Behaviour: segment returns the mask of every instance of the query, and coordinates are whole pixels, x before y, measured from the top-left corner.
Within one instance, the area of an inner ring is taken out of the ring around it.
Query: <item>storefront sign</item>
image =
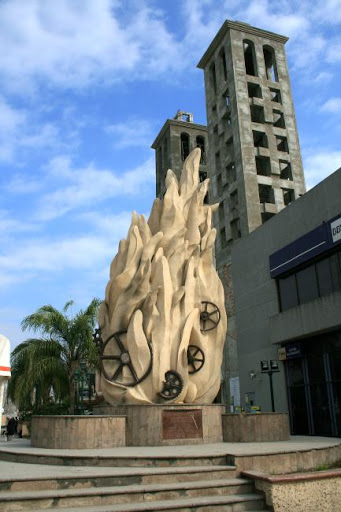
[[[299,343],[295,344],[289,345],[285,347],[286,353],[286,358],[289,359],[301,358],[302,356],[302,345]]]
[[[341,240],[341,216],[330,224],[332,239],[334,243],[337,241]]]
[[[269,261],[270,267],[270,274],[272,278],[279,276],[284,273],[295,268],[303,263],[307,262],[319,255],[333,248],[335,244],[341,243],[341,215],[338,216],[323,223],[316,228],[277,251],[270,255]]]

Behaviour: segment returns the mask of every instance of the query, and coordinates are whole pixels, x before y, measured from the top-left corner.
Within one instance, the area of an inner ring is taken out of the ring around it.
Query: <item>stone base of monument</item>
[[[64,449],[97,449],[119,447],[126,446],[126,418],[122,416],[78,416],[69,415],[65,416],[47,416],[33,416],[31,427],[31,446],[41,448]]]
[[[222,418],[223,438],[224,442],[253,442],[284,441],[289,440],[290,434],[289,420],[288,413],[266,413],[246,414],[223,414]]]
[[[151,446],[201,444],[222,442],[223,438],[222,431],[222,415],[225,410],[225,406],[216,404],[206,405],[168,404],[170,405],[132,405],[100,406],[96,408],[96,414],[126,416],[126,446]]]

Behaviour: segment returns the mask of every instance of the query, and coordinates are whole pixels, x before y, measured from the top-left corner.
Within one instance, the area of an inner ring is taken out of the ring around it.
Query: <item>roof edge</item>
[[[203,70],[206,65],[209,59],[216,48],[221,41],[227,31],[231,29],[240,31],[251,34],[256,36],[267,37],[284,44],[288,41],[288,37],[281,35],[268,31],[254,27],[245,23],[237,21],[225,20],[225,21],[214,38],[206,51],[196,66]]]
[[[207,126],[196,123],[190,123],[186,121],[180,121],[173,119],[167,119],[164,124],[151,146],[152,149],[156,149],[157,146],[160,140],[163,136],[168,126],[174,124],[172,125],[182,126],[186,128],[191,128],[200,129],[207,132]]]

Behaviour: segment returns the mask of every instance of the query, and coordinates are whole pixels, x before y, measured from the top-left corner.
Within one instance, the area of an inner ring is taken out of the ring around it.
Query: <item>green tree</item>
[[[12,376],[9,382],[9,393],[12,400],[23,410],[47,404],[51,398],[51,392],[56,402],[63,400],[69,400],[69,413],[74,415],[76,391],[75,373],[81,361],[85,361],[89,366],[96,367],[98,363],[98,357],[97,350],[92,338],[92,334],[96,325],[98,308],[100,303],[100,299],[93,299],[89,306],[84,310],[80,310],[75,316],[67,314],[74,301],[67,302],[61,312],[50,305],[44,305],[32,314],[24,318],[21,324],[23,331],[30,330],[40,337],[27,339],[15,348],[11,358]]]

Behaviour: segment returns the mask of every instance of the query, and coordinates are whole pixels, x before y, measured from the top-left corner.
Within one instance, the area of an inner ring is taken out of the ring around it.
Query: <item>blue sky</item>
[[[132,210],[148,214],[154,197],[154,153],[150,146],[165,120],[174,116],[177,109],[193,112],[195,122],[206,124],[203,75],[195,66],[225,19],[238,20],[291,37],[286,48],[307,185],[311,187],[341,166],[341,0],[293,1],[150,0],[0,0],[0,173],[0,332],[10,339],[12,347],[28,336],[20,330],[21,319],[45,303],[60,308],[71,298],[75,301],[75,309],[86,307],[93,297],[103,297],[111,259],[116,253],[118,241],[126,235]]]

